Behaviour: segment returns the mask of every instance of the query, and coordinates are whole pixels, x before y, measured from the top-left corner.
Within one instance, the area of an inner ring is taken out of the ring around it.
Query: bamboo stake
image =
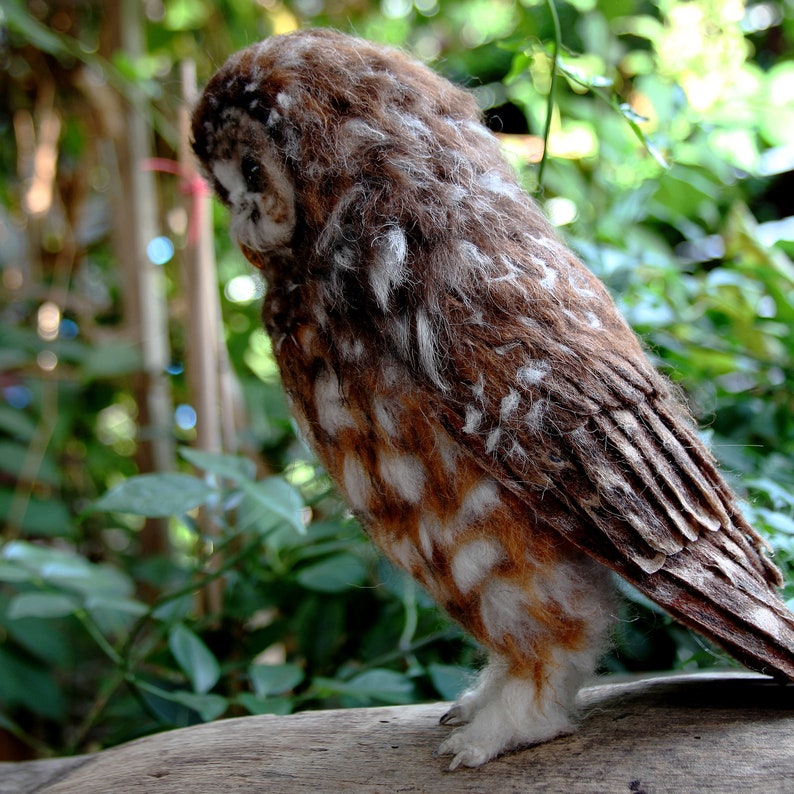
[[[197,96],[195,63],[186,59],[181,66],[181,77],[183,100],[180,116],[180,170],[191,201],[188,243],[183,260],[183,285],[188,309],[186,313],[187,329],[186,367],[197,417],[197,431],[196,446],[205,452],[218,453],[225,447],[221,416],[233,414],[232,406],[224,405],[220,366],[226,351],[221,322],[221,313],[215,260],[210,198],[197,173],[190,144],[190,110]],[[211,582],[203,592],[199,610],[216,615],[222,610],[223,582],[219,579]],[[200,508],[199,525],[206,536],[217,534],[217,527],[208,508]],[[226,442],[230,447],[235,441],[226,435]]]
[[[174,468],[173,407],[167,371],[170,359],[164,279],[162,271],[150,261],[147,255],[147,245],[157,233],[157,193],[153,174],[144,170],[142,165],[152,152],[152,130],[148,119],[137,109],[125,103],[122,137],[115,139],[121,190],[116,200],[114,229],[117,254],[122,266],[125,288],[123,296],[126,321],[130,335],[140,345],[143,375],[135,387],[141,430],[139,464],[141,471],[168,471]],[[117,27],[121,46],[132,59],[145,53],[139,0],[124,0],[117,8]],[[167,523],[149,519],[140,533],[141,553],[145,556],[168,553]]]
[[[222,448],[220,413],[219,353],[222,346],[220,314],[209,198],[199,187],[199,180],[193,161],[189,136],[189,109],[197,93],[195,66],[193,60],[184,60],[181,65],[183,104],[180,114],[180,169],[191,199],[190,237],[183,260],[183,284],[186,291],[188,335],[187,358],[197,418],[197,447],[208,452],[220,452]]]
[[[151,155],[152,135],[149,123],[137,110],[130,108],[127,112],[127,138],[132,166],[130,176],[134,209],[135,255],[137,260],[138,290],[140,297],[140,339],[146,373],[149,381],[148,404],[152,435],[151,441],[156,471],[166,471],[173,468],[174,444],[171,431],[173,412],[169,386],[166,373],[170,360],[165,289],[162,271],[150,261],[146,253],[148,243],[157,235],[157,195],[154,176],[141,167],[144,160]],[[121,39],[123,48],[133,57],[144,54],[143,34],[138,0],[126,0],[123,5],[121,24]]]

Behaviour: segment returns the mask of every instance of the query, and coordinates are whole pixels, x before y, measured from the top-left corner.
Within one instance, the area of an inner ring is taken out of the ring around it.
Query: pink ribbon
[[[145,171],[155,171],[172,174],[180,177],[180,192],[184,195],[189,196],[191,200],[191,205],[188,218],[188,233],[187,237],[188,243],[191,247],[197,245],[199,238],[200,213],[196,212],[196,203],[197,199],[211,195],[211,191],[203,178],[193,171],[185,168],[177,161],[164,158],[148,158],[142,161],[141,166]]]

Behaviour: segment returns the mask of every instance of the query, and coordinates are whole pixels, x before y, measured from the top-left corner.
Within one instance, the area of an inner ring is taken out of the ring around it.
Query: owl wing
[[[636,339],[599,282],[582,269],[576,279],[590,293],[584,303],[579,295],[555,296],[553,305],[544,307],[535,285],[518,281],[493,287],[484,302],[494,313],[487,321],[465,321],[471,303],[450,298],[441,314],[450,322],[444,365],[462,391],[454,400],[437,391],[439,412],[450,433],[501,483],[520,497],[534,513],[577,546],[625,578],[677,618],[719,643],[749,667],[794,678],[794,619],[774,589],[782,584],[781,574],[766,556],[766,543],[744,519],[731,492],[666,381],[651,366]],[[531,306],[531,317],[522,317],[522,306]]]

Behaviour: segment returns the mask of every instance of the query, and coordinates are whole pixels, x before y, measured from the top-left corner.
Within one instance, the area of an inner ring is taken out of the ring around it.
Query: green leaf
[[[167,623],[171,623],[177,620],[188,619],[193,612],[195,601],[192,594],[188,594],[178,598],[170,598],[164,602],[155,607],[153,611],[153,617],[157,620]]]
[[[791,492],[776,482],[768,478],[756,478],[745,482],[747,486],[757,489],[765,493],[772,502],[775,508],[780,509],[785,507],[794,508],[794,492]]]
[[[183,31],[198,30],[205,26],[212,10],[212,4],[195,0],[173,0],[166,4],[164,22],[166,29],[173,31]]]
[[[149,607],[144,603],[131,598],[119,598],[99,595],[87,598],[84,605],[87,610],[91,612],[100,611],[108,611],[119,612],[135,616],[140,616],[145,614],[149,611]]]
[[[22,410],[8,407],[0,407],[0,428],[10,435],[18,440],[29,442],[31,441],[36,431],[36,423],[25,413]]]
[[[794,518],[782,512],[759,508],[757,513],[772,531],[794,536]]]
[[[31,572],[23,567],[7,562],[0,561],[0,581],[7,582],[18,582],[29,581],[31,578]]]
[[[510,69],[503,79],[504,85],[510,85],[528,73],[533,63],[534,58],[531,53],[524,51],[516,53],[513,58]]]
[[[272,714],[282,716],[289,714],[293,711],[294,705],[293,701],[289,698],[278,697],[268,698],[261,697],[252,693],[240,693],[237,697],[237,702],[245,708],[250,713],[255,715],[268,714]]]
[[[403,674],[388,669],[373,669],[362,673],[346,682],[318,677],[312,682],[321,690],[325,690],[337,694],[349,696],[364,702],[377,701],[392,704],[406,704],[412,702],[415,697],[413,682]]]
[[[265,665],[253,664],[249,669],[249,677],[256,694],[261,697],[266,697],[272,695],[279,695],[291,690],[304,679],[304,672],[298,665],[288,663],[277,665]]]
[[[50,618],[61,617],[72,614],[80,608],[80,602],[74,597],[58,593],[21,593],[10,600],[7,613],[10,620],[29,617],[44,618]]]
[[[790,145],[791,139],[791,130],[794,123],[794,91],[792,87],[794,80],[794,64],[789,60],[781,59],[780,63],[775,64],[769,71],[766,83],[766,96],[763,101],[758,102],[757,111],[760,115],[762,133],[771,144],[782,146]]]
[[[218,661],[202,640],[192,631],[183,624],[178,623],[169,632],[169,647],[174,657],[191,682],[195,692],[203,695],[209,691],[217,682],[220,676],[220,667]]]
[[[68,632],[53,630],[53,621],[34,618],[22,618],[15,620],[7,620],[0,609],[0,623],[5,631],[9,647],[16,643],[32,658],[39,660],[51,671],[71,669],[80,661],[85,661],[86,648],[82,642],[78,642],[72,632]]]
[[[0,441],[0,470],[9,474],[16,478],[21,476],[27,461],[28,449],[26,445],[8,441]],[[41,459],[40,464],[34,473],[36,481],[57,486],[60,482],[60,473],[54,463],[47,457]],[[29,477],[32,472],[28,472]]]
[[[5,2],[2,9],[5,21],[9,28],[24,37],[26,41],[37,49],[41,50],[57,57],[62,57],[70,52],[69,48],[63,43],[63,38],[56,34],[27,11],[20,0],[13,0],[13,2]]]
[[[20,569],[28,571],[28,579],[32,575],[58,587],[73,590],[87,597],[101,597],[126,598],[134,592],[134,583],[127,574],[107,564],[92,563],[76,553],[68,550],[43,547],[24,541],[14,541],[5,545],[0,553],[0,558]]]
[[[139,475],[128,479],[116,486],[93,503],[89,512],[112,512],[127,513],[152,517],[163,517],[180,515],[207,502],[217,491],[200,479],[190,475],[178,473],[159,473]]]
[[[351,554],[343,553],[328,558],[300,570],[297,575],[298,582],[304,587],[308,589],[326,593],[339,593],[361,585],[364,581],[366,574],[366,567],[361,559]]]
[[[305,533],[304,514],[304,503],[300,492],[280,477],[271,477],[255,483],[241,482],[241,486],[245,494],[253,500],[255,504],[266,509],[269,513],[286,522],[299,533]]]
[[[135,588],[134,583],[128,574],[105,563],[96,564],[83,560],[82,568],[75,560],[75,565],[71,569],[61,565],[45,566],[42,570],[42,577],[49,582],[58,586],[75,590],[88,598],[101,599],[125,599],[133,593]]]
[[[471,683],[472,675],[470,671],[458,666],[439,664],[429,664],[427,671],[437,692],[446,700],[454,700]]]
[[[256,474],[256,467],[253,461],[241,456],[211,453],[183,446],[179,451],[180,456],[198,468],[206,472],[238,482],[245,480],[252,481]]]
[[[56,685],[56,670],[31,660],[29,657],[17,654],[12,648],[0,643],[0,701],[4,709],[12,713],[21,708],[55,721],[62,724],[69,712],[69,707],[62,681]]]
[[[102,633],[109,636],[120,636],[126,633],[135,619],[148,614],[149,610],[148,605],[130,598],[105,597],[101,595],[87,598],[83,606],[87,610]]]
[[[158,694],[165,699],[180,704],[197,712],[203,721],[208,722],[216,719],[224,713],[228,706],[228,701],[225,697],[215,694],[192,693],[182,690],[171,692],[161,690]]]
[[[40,575],[42,569],[49,565],[74,558],[80,559],[73,553],[34,544],[26,541],[17,540],[6,543],[0,550],[0,558],[21,564]]]
[[[616,106],[618,111],[623,115],[633,132],[656,162],[664,169],[668,170],[670,166],[664,156],[654,144],[650,141],[638,124],[648,120],[633,110],[630,105],[623,103]]]
[[[27,535],[41,535],[49,537],[67,537],[72,535],[74,530],[68,508],[63,502],[55,498],[45,500],[32,496],[27,501],[24,515],[21,521],[22,530]],[[8,517],[14,494],[10,491],[0,491],[0,515]]]
[[[577,83],[588,88],[608,88],[614,86],[614,81],[605,75],[599,74],[588,74],[574,66],[565,63],[558,59],[557,64],[559,71]]]

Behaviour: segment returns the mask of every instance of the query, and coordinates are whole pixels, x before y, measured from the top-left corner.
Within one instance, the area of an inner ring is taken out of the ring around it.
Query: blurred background
[[[0,517],[0,760],[96,750],[155,731],[225,716],[453,698],[481,662],[480,652],[415,586],[376,554],[292,429],[258,311],[262,288],[228,237],[226,211],[211,200],[192,168],[185,125],[195,93],[231,52],[266,36],[323,24],[407,49],[474,94],[524,180],[564,237],[608,286],[658,366],[680,385],[755,525],[769,540],[794,592],[794,165],[794,2],[790,0],[569,0],[221,0],[0,0]],[[726,656],[682,628],[628,587],[601,672],[619,674],[732,665]]]

